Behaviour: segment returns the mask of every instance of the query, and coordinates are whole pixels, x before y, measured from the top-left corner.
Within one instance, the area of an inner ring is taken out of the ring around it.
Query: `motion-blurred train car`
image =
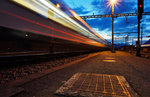
[[[150,53],[150,40],[147,41],[143,44],[141,45],[142,51],[146,53]]]
[[[0,3],[0,34],[1,32],[0,39],[0,56],[7,55],[14,55],[24,53],[24,54],[28,53],[45,54],[57,53],[74,52],[82,52],[91,51],[102,50],[108,48],[108,42],[100,36],[83,20],[71,9],[60,0],[1,0]]]

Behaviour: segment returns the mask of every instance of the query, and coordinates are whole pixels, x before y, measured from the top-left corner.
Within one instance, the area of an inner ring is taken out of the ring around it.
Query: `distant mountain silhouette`
[[[144,43],[145,44],[150,44],[150,40],[149,40]]]

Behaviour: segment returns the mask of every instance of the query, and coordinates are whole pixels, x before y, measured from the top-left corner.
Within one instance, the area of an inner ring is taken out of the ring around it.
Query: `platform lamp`
[[[112,8],[112,53],[115,53],[114,46],[114,7],[117,2],[117,0],[110,0],[110,1]]]

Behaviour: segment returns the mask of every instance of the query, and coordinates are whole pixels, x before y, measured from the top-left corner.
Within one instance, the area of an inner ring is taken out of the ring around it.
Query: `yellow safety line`
[[[116,94],[114,91],[114,90],[111,78],[110,79],[110,75],[108,75],[109,77],[112,89],[113,92],[112,93],[113,95],[117,95]]]
[[[109,94],[114,96],[115,97],[114,94],[107,92],[103,94]],[[97,93],[101,93],[103,92],[97,91]],[[121,96],[116,96],[119,97]]]
[[[98,89],[97,90],[98,86],[98,81],[99,75],[96,75],[97,77],[96,85],[95,90],[96,93]]]
[[[129,93],[128,94],[128,90],[127,92],[124,86],[123,85],[123,84],[118,76],[116,76],[119,82],[119,83],[124,91],[125,94],[129,97],[131,97]]]
[[[104,92],[102,93],[106,93],[105,86],[105,79],[103,74],[103,78],[104,88]]]
[[[120,80],[125,89],[127,93],[128,97],[132,97],[131,96],[128,90],[122,81]]]

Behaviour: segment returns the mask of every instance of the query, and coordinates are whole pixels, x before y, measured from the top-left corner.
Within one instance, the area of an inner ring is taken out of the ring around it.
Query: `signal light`
[[[144,0],[138,0],[138,18],[141,19],[142,19],[143,8],[143,4]]]
[[[138,13],[143,13],[143,1],[145,0],[138,0]]]
[[[142,5],[139,5],[139,7],[142,7]]]

